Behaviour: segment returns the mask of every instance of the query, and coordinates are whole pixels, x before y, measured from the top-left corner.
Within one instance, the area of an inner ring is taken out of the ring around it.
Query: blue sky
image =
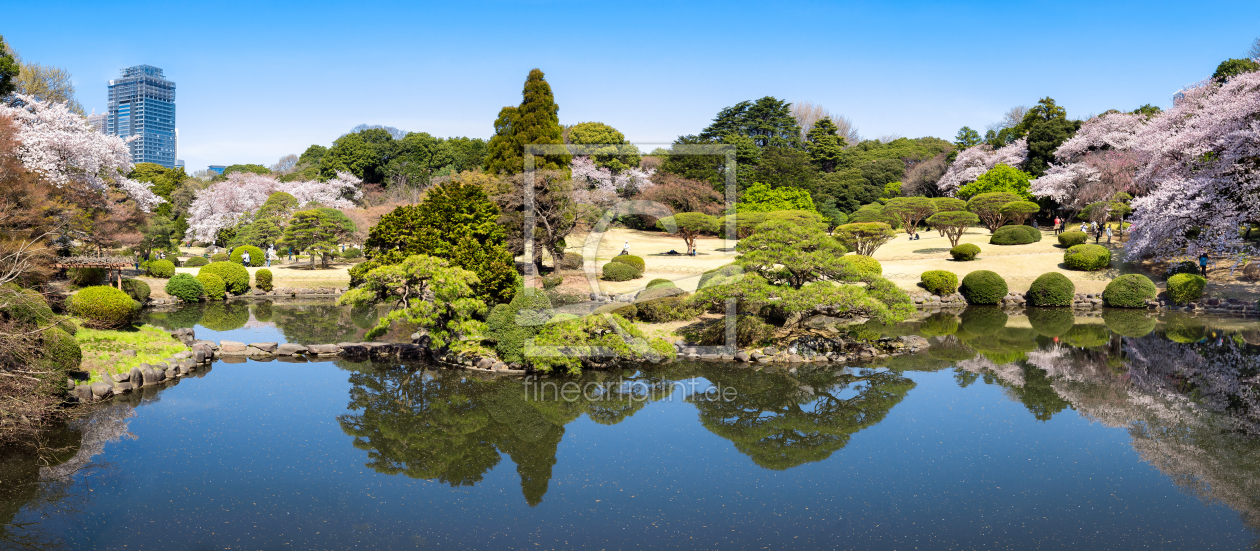
[[[701,130],[723,106],[768,95],[791,101],[810,100],[851,118],[864,136],[951,136],[964,124],[981,130],[1010,107],[1051,95],[1074,117],[1150,103],[1167,107],[1177,89],[1208,76],[1222,59],[1241,56],[1260,33],[1260,2],[823,2],[372,2],[97,2],[43,2],[38,12],[0,22],[0,34],[28,60],[65,67],[73,73],[80,101],[87,110],[105,111],[107,81],[128,65],[155,64],[176,82],[180,154],[191,172],[211,164],[272,163],[285,153],[299,153],[312,143],[327,145],[358,123],[381,124],[443,136],[489,137],[499,108],[519,103],[523,81],[531,67],[543,68],[556,96],[561,123],[600,121],[613,125],[637,143],[658,143]]]

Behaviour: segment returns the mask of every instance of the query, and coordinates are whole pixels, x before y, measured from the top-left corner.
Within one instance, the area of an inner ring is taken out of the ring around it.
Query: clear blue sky
[[[123,67],[140,64],[159,66],[176,83],[180,153],[190,172],[211,164],[272,163],[282,155],[332,141],[358,123],[380,124],[442,136],[489,137],[499,108],[519,103],[523,81],[531,67],[543,68],[554,91],[563,124],[599,120],[615,126],[637,143],[665,142],[702,129],[722,107],[768,95],[791,101],[810,100],[851,118],[864,136],[952,137],[963,124],[982,130],[1010,107],[1051,95],[1074,117],[1149,103],[1167,107],[1177,89],[1208,76],[1222,59],[1241,56],[1260,33],[1260,2],[888,2],[440,2],[94,2],[45,2],[35,11],[0,21],[0,34],[28,60],[65,67],[73,73],[80,101],[87,110],[105,111],[107,82]]]

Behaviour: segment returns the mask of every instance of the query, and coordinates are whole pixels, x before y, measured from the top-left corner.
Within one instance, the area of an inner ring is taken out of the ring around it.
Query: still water
[[[1031,318],[978,309],[890,327],[859,327],[866,336],[920,334],[933,343],[926,353],[860,366],[800,366],[794,370],[683,362],[631,371],[543,381],[580,383],[577,399],[565,400],[554,390],[518,379],[490,379],[416,363],[218,361],[202,376],[122,400],[49,437],[46,468],[26,454],[0,454],[0,547],[87,549],[729,549],[1253,549],[1260,540],[1260,429],[1254,380],[1260,368],[1260,326],[1253,321],[1110,313],[1102,319],[1033,311]],[[372,316],[330,306],[275,304],[226,313],[152,314],[150,323],[196,327],[198,338],[255,341],[336,342],[360,335]]]

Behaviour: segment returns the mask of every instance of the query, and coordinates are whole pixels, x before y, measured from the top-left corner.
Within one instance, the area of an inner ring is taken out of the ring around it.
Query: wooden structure
[[[77,256],[73,257],[58,257],[52,266],[63,269],[80,268],[102,268],[108,270],[107,280],[115,280],[117,288],[121,290],[122,270],[134,265],[135,261],[128,257],[122,256]]]

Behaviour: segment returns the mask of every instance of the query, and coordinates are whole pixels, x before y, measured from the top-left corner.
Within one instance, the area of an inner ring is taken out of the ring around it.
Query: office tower
[[[174,168],[176,157],[175,113],[175,83],[164,78],[162,69],[146,65],[140,65],[122,70],[121,78],[109,81],[108,110],[105,121],[107,133],[125,138],[139,136],[129,143],[133,163],[151,162],[169,168]]]
[[[228,165],[209,165],[208,169],[221,175],[224,171]]]
[[[89,125],[93,127],[97,132],[104,133],[106,132],[106,115],[102,114],[90,114],[87,118]]]

